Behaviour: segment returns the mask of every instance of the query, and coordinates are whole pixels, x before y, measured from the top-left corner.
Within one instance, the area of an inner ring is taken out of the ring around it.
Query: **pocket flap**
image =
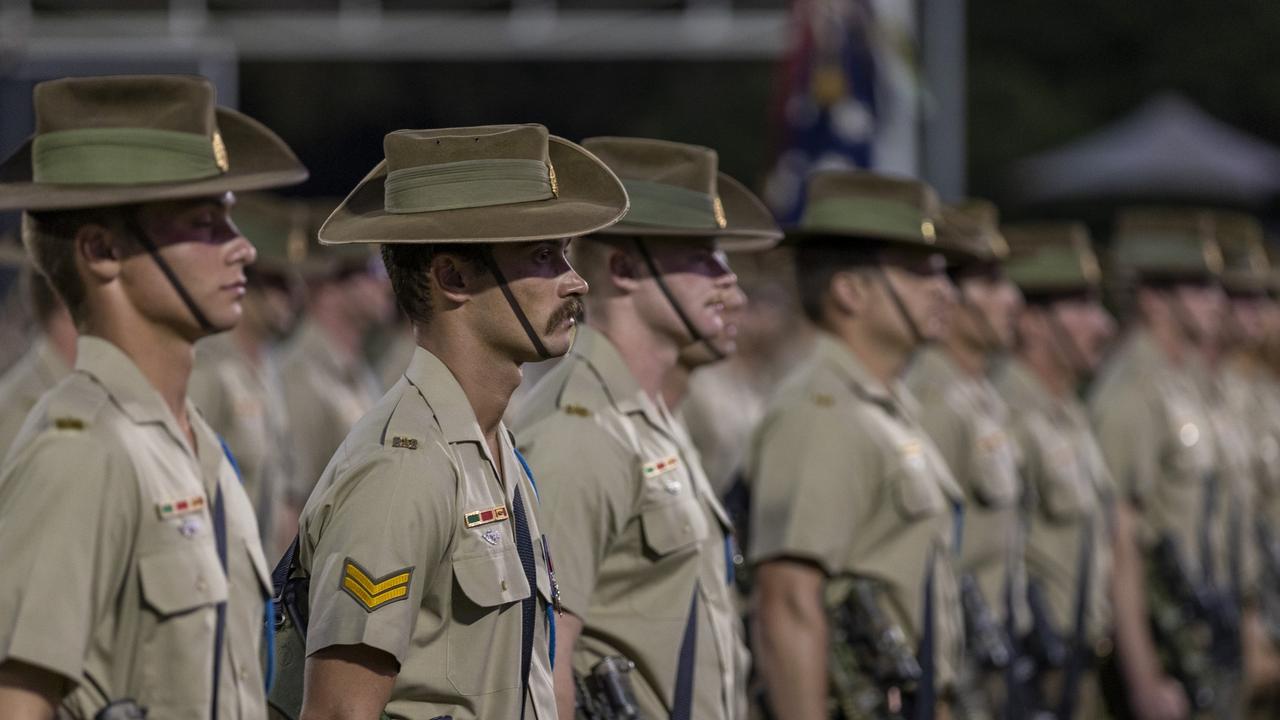
[[[513,547],[494,554],[453,560],[453,571],[459,585],[468,598],[479,607],[492,607],[525,599],[530,596],[531,591],[517,550]]]
[[[215,553],[211,547],[204,551],[194,551],[190,548],[185,548],[186,552],[170,551],[139,557],[139,574],[141,579],[142,593],[147,603],[162,615],[176,614],[227,600],[228,590],[226,579]]]
[[[642,513],[642,526],[645,543],[655,552],[660,555],[665,555],[696,544],[707,536],[707,522],[696,503],[678,500],[646,509]]]

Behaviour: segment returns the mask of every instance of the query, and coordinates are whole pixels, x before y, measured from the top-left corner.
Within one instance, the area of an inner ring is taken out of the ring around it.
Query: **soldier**
[[[521,380],[520,364],[565,354],[586,285],[564,258],[568,239],[609,227],[627,210],[626,193],[614,175],[591,154],[533,124],[392,132],[384,138],[385,159],[357,186],[319,231],[322,243],[379,243],[399,308],[413,321],[419,347],[400,381],[358,422],[325,471],[301,516],[298,561],[292,572],[310,579],[303,718],[390,716],[404,718],[553,718],[556,707],[551,674],[556,594],[548,547],[540,530],[537,492],[501,419],[509,397]],[[280,685],[302,690],[299,659],[280,655]],[[292,717],[300,698],[292,696],[283,708]]]
[[[755,568],[753,647],[775,716],[799,720],[828,717],[828,683],[840,668],[828,663],[833,628],[823,605],[838,601],[850,577],[873,582],[883,600],[884,612],[916,650],[922,673],[914,693],[901,697],[906,687],[879,688],[878,710],[896,713],[913,704],[915,717],[947,716],[961,653],[963,630],[952,557],[957,528],[952,513],[963,497],[945,462],[917,418],[918,409],[899,379],[915,350],[942,333],[954,289],[945,274],[945,259],[935,237],[936,196],[922,183],[859,172],[819,172],[810,179],[808,205],[800,227],[788,235],[796,244],[797,279],[805,314],[820,330],[813,357],[780,389],[757,432],[747,466],[753,494],[751,560]]]
[[[262,541],[272,557],[279,557],[296,533],[296,517],[302,506],[286,503],[291,464],[289,428],[276,355],[278,344],[293,327],[302,293],[296,267],[306,253],[306,237],[294,221],[292,209],[286,201],[252,195],[241,198],[232,214],[237,225],[258,249],[257,262],[245,272],[247,282],[243,318],[232,331],[200,341],[188,393],[212,428],[224,439],[237,462],[245,488],[256,511]]]
[[[23,269],[20,282],[39,331],[30,348],[14,366],[0,376],[0,461],[14,441],[28,414],[43,394],[53,387],[69,372],[74,361],[77,333],[75,325],[62,302],[43,276],[27,263]]]
[[[712,343],[723,327],[723,305],[737,282],[719,249],[773,246],[781,235],[765,207],[741,185],[717,170],[717,156],[711,149],[678,143],[634,138],[592,138],[583,142],[622,179],[633,205],[623,222],[574,246],[574,260],[594,288],[573,352],[535,387],[516,416],[517,441],[543,483],[544,501],[566,611],[556,645],[565,662],[555,672],[562,720],[574,718],[572,672],[586,673],[606,656],[621,656],[635,664],[635,693],[641,717],[740,718],[745,710],[745,650],[731,586],[731,524],[707,481],[687,434],[667,409],[660,392],[682,349],[694,341]]]
[[[38,403],[0,471],[0,649],[0,716],[7,718],[93,717],[110,706],[105,717],[258,718],[266,712],[259,658],[269,579],[251,506],[217,437],[185,397],[195,340],[234,327],[242,312],[245,268],[256,254],[228,217],[233,192],[300,183],[307,173],[280,139],[253,119],[215,105],[213,86],[203,78],[180,76],[65,78],[35,87],[36,134],[0,167],[0,209],[25,209],[23,237],[37,267],[64,301],[80,331],[75,370]]]
[[[1195,209],[1129,209],[1119,214],[1113,234],[1111,267],[1113,285],[1124,291],[1122,299],[1130,314],[1130,325],[1090,391],[1089,407],[1104,458],[1117,485],[1113,594],[1119,679],[1123,682],[1129,712],[1141,718],[1183,718],[1192,709],[1204,713],[1214,700],[1208,676],[1203,619],[1180,618],[1177,586],[1202,585],[1212,548],[1204,539],[1211,522],[1205,515],[1216,461],[1209,418],[1191,371],[1200,339],[1216,332],[1221,323],[1222,292],[1217,280],[1222,262],[1208,213]],[[1162,624],[1149,624],[1149,617],[1167,620]]]
[[[1244,662],[1242,699],[1276,693],[1280,673],[1280,659],[1259,612],[1263,578],[1264,546],[1272,540],[1259,509],[1265,506],[1277,467],[1276,436],[1270,433],[1267,402],[1268,387],[1258,379],[1254,360],[1264,339],[1264,316],[1267,309],[1270,270],[1259,221],[1241,212],[1215,211],[1213,228],[1224,258],[1222,285],[1228,299],[1224,327],[1218,342],[1204,347],[1207,366],[1202,381],[1222,458],[1219,463],[1220,472],[1228,473],[1231,489],[1224,512],[1220,512],[1216,540],[1223,550],[1218,565],[1223,569],[1228,601],[1241,616],[1242,647],[1237,650]],[[1280,566],[1268,568],[1272,579],[1280,579]]]
[[[1017,351],[998,376],[997,386],[1012,412],[1010,428],[1019,452],[1019,472],[1025,484],[1027,584],[1033,622],[1028,651],[1038,664],[1037,697],[1031,699],[1035,710],[1051,712],[1061,720],[1098,718],[1104,711],[1094,669],[1096,660],[1110,653],[1111,621],[1109,593],[1111,515],[1114,488],[1078,392],[1100,363],[1115,325],[1101,304],[1100,271],[1084,224],[1057,222],[1017,225],[1003,229],[1012,251],[1005,270],[1024,295],[1026,305],[1017,322]]]
[[[1019,291],[1004,274],[1002,264],[1009,248],[999,232],[997,209],[987,201],[973,200],[944,210],[938,242],[961,250],[949,269],[959,300],[947,329],[936,346],[925,349],[913,362],[904,380],[921,406],[920,420],[965,493],[963,529],[959,551],[960,572],[970,587],[962,587],[969,655],[961,703],[971,707],[962,714],[972,717],[991,717],[1008,702],[1019,703],[1011,677],[1015,639],[1028,629],[1019,498],[1023,489],[1017,472],[1016,448],[1008,433],[1009,410],[988,378],[993,360],[1012,348],[1015,321],[1022,302]]]
[[[393,310],[384,269],[369,245],[351,245],[313,248],[304,265],[308,298],[301,325],[280,353],[279,363],[290,433],[293,477],[288,495],[289,504],[300,509],[333,454],[355,424],[382,396],[381,381],[364,356],[364,339],[375,328],[389,319]]]

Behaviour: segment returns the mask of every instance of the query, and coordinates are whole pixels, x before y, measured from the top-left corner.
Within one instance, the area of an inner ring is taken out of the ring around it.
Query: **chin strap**
[[[927,341],[897,291],[882,264],[875,264],[875,274],[880,279],[893,303],[910,333],[917,348],[924,345]]]
[[[209,334],[219,333],[224,329],[215,327],[208,319],[179,279],[176,273],[160,254],[157,246],[142,227],[138,221],[135,213],[126,213],[125,221],[128,229],[135,237],[162,272],[194,318],[202,330]]]
[[[494,277],[509,306],[524,330],[534,349],[541,359],[546,360],[552,357],[539,337],[533,326],[512,292],[505,276],[502,272],[493,256],[490,248],[486,246],[481,250],[480,255],[482,261],[488,270]]]
[[[634,239],[637,250],[661,292],[672,307],[694,341],[701,343],[709,350],[717,361],[726,359],[726,355],[713,345],[695,326],[664,280],[656,262],[641,238],[638,237]]]
[[[1069,364],[1073,365],[1077,377],[1087,377],[1091,370],[1083,352],[1063,325],[1057,313],[1055,304],[1048,304],[1044,309],[1047,322],[1050,328],[1050,335],[1058,349],[1059,354],[1063,356]]]
[[[1004,343],[1001,342],[998,334],[988,318],[982,311],[970,302],[967,294],[960,283],[956,283],[959,300],[959,306],[967,312],[974,321],[978,328],[978,333],[982,338],[988,349],[988,353],[999,353],[1005,350]]]

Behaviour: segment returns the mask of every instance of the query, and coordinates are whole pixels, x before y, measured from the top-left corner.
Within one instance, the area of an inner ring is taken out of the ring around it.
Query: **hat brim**
[[[385,160],[377,165],[334,211],[320,228],[319,242],[328,245],[355,243],[494,243],[527,242],[583,236],[597,232],[617,222],[629,208],[627,196],[621,183],[605,164],[585,149],[562,138],[549,136],[548,157],[555,170],[559,195],[546,200],[429,212],[396,214],[385,211],[384,182],[388,172]]]
[[[717,186],[726,221],[725,228],[696,229],[627,223],[625,218],[600,234],[611,235],[636,236],[658,239],[663,238],[716,238],[719,248],[731,252],[750,252],[767,250],[776,246],[783,239],[783,234],[767,207],[743,185],[725,173],[719,172],[717,178]]]
[[[194,181],[122,185],[66,185],[33,182],[31,150],[34,135],[0,165],[0,210],[21,210],[38,211],[92,208],[212,196],[225,193],[266,189],[297,184],[307,179],[308,172],[291,150],[275,133],[254,119],[230,109],[219,106],[216,110],[217,125],[227,151],[229,170],[219,175]]]

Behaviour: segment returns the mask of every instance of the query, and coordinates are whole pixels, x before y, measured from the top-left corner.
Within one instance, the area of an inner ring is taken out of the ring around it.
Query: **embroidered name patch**
[[[464,517],[465,523],[467,528],[471,528],[488,524],[495,522],[503,521],[508,519],[508,512],[506,506],[498,506],[490,509],[476,510],[467,512]]]
[[[678,466],[680,461],[678,456],[674,455],[663,459],[648,462],[643,465],[643,477],[650,478],[664,474],[673,470]]]
[[[366,611],[370,612],[407,597],[413,567],[404,568],[375,579],[363,568],[348,557],[344,565],[340,589],[358,602]]]
[[[157,503],[156,507],[158,515],[161,519],[165,519],[179,516],[198,511],[204,508],[205,504],[205,500],[203,496],[194,496],[194,497],[167,502]]]

